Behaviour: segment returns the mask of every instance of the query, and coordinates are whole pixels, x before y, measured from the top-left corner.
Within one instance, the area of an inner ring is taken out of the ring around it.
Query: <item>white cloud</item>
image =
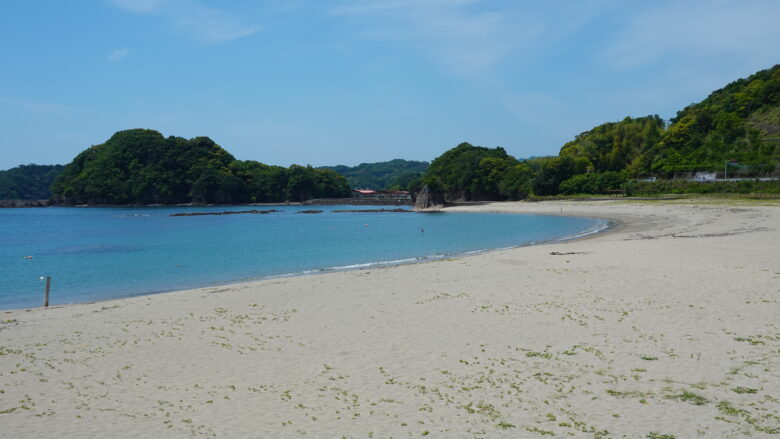
[[[335,15],[354,19],[366,37],[384,41],[405,41],[428,53],[453,71],[468,76],[477,76],[509,59],[530,62],[535,52],[550,48],[573,35],[610,8],[617,0],[593,0],[585,4],[563,0],[548,0],[539,3],[535,2],[472,0],[344,0],[332,11]]]
[[[523,40],[522,35],[535,33],[535,29],[516,27],[502,10],[476,10],[471,7],[480,5],[481,0],[363,0],[347,2],[333,10],[335,15],[360,18],[366,36],[380,40],[405,40],[421,46],[447,65],[460,73],[468,75],[478,73],[498,63]]]
[[[131,12],[147,14],[158,17],[166,21],[178,32],[190,38],[205,44],[214,44],[236,39],[254,34],[260,30],[260,26],[246,23],[238,17],[222,10],[209,7],[194,0],[109,0],[115,5],[120,8]]]
[[[121,60],[125,57],[126,57],[129,52],[129,50],[125,48],[121,49],[114,49],[106,58],[107,61],[112,62],[117,62]]]
[[[780,54],[780,26],[776,23],[780,13],[780,3],[775,0],[713,0],[706,3],[692,0],[659,3],[648,3],[649,7],[631,19],[617,38],[618,42],[608,49],[605,54],[611,65],[619,69],[633,69],[659,62],[669,62],[671,58],[681,59],[686,65],[695,65],[705,58],[740,57],[740,62],[766,67],[777,61]]]

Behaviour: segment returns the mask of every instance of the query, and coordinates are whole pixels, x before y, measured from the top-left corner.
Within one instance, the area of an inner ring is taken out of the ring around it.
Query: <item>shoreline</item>
[[[3,313],[0,322],[0,420],[11,437],[193,437],[462,437],[466,438],[565,437],[764,437],[780,433],[780,301],[780,277],[776,245],[780,240],[780,204],[710,204],[687,202],[597,202],[509,203],[455,207],[455,211],[562,214],[620,219],[610,232],[562,243],[521,247],[423,263],[248,282],[86,304]]]
[[[540,214],[536,215],[564,216],[575,218],[587,218],[595,220],[604,221],[603,227],[596,226],[595,230],[590,228],[574,235],[565,235],[561,237],[496,248],[488,248],[461,252],[413,257],[400,260],[381,261],[358,263],[347,266],[328,267],[294,272],[209,283],[204,285],[190,288],[180,289],[160,290],[136,293],[87,302],[74,302],[51,305],[47,308],[58,308],[81,305],[97,304],[155,295],[174,293],[206,288],[221,287],[230,287],[236,285],[279,279],[283,279],[343,272],[358,270],[371,270],[406,265],[430,263],[453,258],[459,258],[476,256],[487,253],[531,246],[540,246],[589,239],[616,231],[622,224],[618,218],[609,219],[591,216]],[[0,309],[0,313],[9,313],[19,311],[27,311],[46,308],[38,307]],[[497,210],[483,213],[496,213],[519,214],[523,213],[511,213]],[[453,208],[452,212],[458,212]]]

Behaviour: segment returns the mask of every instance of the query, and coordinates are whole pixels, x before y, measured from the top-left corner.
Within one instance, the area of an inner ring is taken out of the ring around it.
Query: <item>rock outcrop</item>
[[[40,207],[47,207],[51,205],[49,200],[0,200],[0,208],[17,208]]]
[[[432,191],[430,189],[428,185],[425,185],[417,196],[415,206],[415,210],[425,210],[435,206],[444,204],[443,196]]]

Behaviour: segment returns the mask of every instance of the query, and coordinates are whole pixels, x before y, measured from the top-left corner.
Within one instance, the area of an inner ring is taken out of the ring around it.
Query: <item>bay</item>
[[[335,210],[366,209],[366,206],[315,206],[219,207],[72,208],[0,209],[0,310],[41,306],[44,286],[41,277],[52,276],[51,305],[88,302],[272,277],[405,263],[566,238],[596,231],[606,226],[606,221],[588,218],[512,214],[464,213],[394,213],[334,212]],[[273,213],[206,216],[170,216],[177,213],[198,212],[249,211],[275,209]],[[301,214],[302,210],[319,210],[323,213]]]

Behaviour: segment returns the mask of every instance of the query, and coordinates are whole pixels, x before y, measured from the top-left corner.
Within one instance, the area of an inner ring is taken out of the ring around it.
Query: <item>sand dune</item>
[[[767,203],[594,201],[590,202],[497,203],[458,210],[565,214],[610,218],[619,224],[610,232],[574,242],[518,248],[429,263],[271,280],[57,308],[0,312],[0,437],[55,437],[402,438],[413,437],[468,438],[566,437],[585,438],[683,438],[776,437],[780,432],[780,205]]]

